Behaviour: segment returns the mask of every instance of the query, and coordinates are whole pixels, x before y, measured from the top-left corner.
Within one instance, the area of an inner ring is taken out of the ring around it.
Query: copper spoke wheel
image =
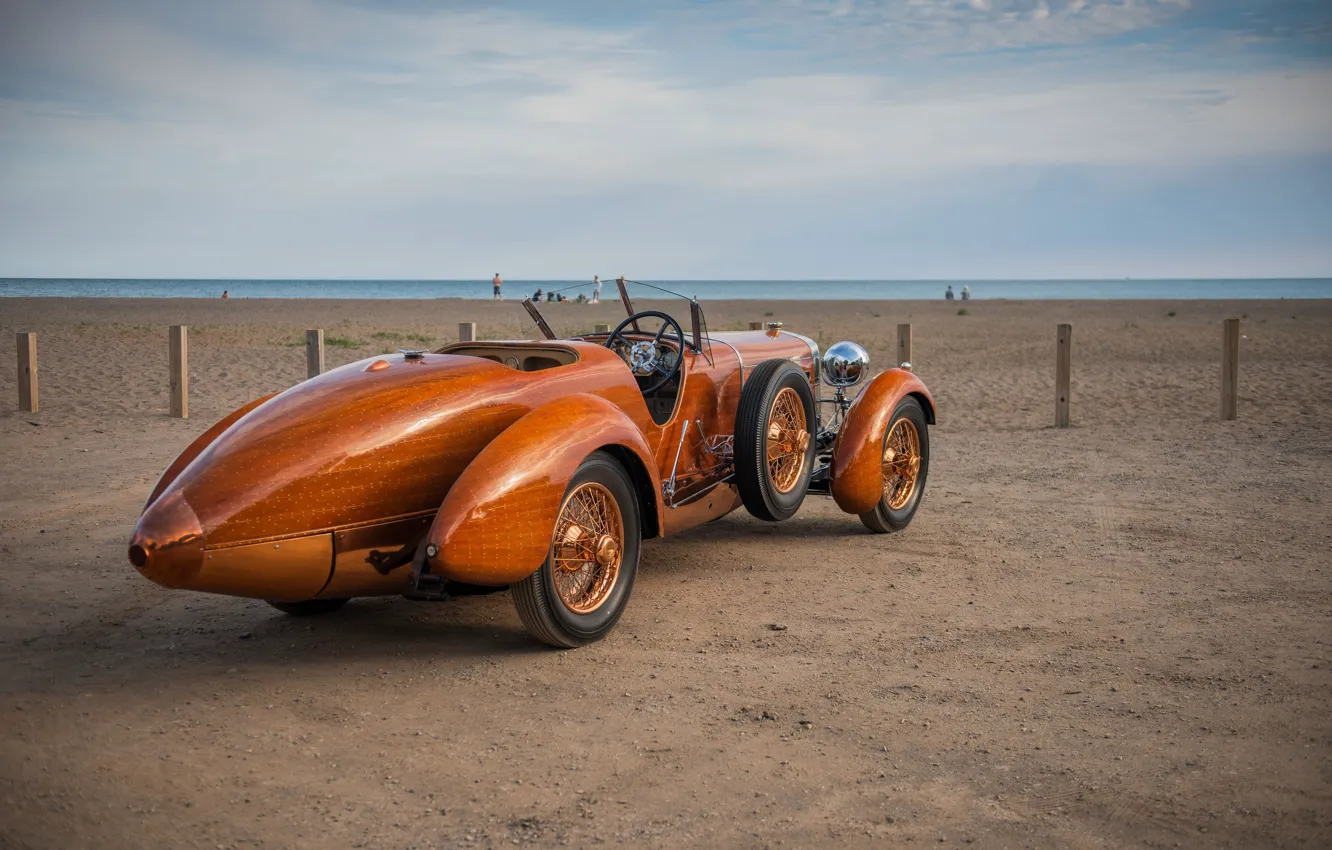
[[[915,490],[921,463],[920,436],[914,423],[904,417],[897,420],[885,440],[882,462],[883,490],[888,507],[893,510],[900,510],[909,502]]]
[[[743,384],[736,412],[734,439],[735,483],[743,504],[752,515],[764,521],[787,520],[796,513],[804,500],[813,468],[813,442],[810,430],[816,421],[815,406],[810,375],[792,360],[769,358],[755,367]]]
[[[574,489],[566,499],[556,526],[552,544],[552,578],[560,601],[571,611],[578,614],[587,614],[600,608],[610,596],[619,575],[624,545],[624,525],[620,510],[612,493],[599,482],[587,482]]]
[[[878,500],[873,509],[859,514],[861,521],[874,533],[889,533],[905,529],[914,517],[925,492],[930,460],[929,419],[925,409],[917,398],[909,396],[900,401],[894,410],[883,438],[880,461],[880,488]]]
[[[776,490],[781,493],[790,492],[800,478],[804,466],[809,439],[803,403],[795,391],[789,387],[781,390],[773,402],[767,428],[767,460],[770,477]]]
[[[510,585],[516,609],[526,628],[537,639],[556,648],[574,648],[601,639],[612,629],[624,611],[635,580],[642,536],[639,503],[630,474],[612,454],[600,450],[587,456],[571,478],[554,519],[550,545],[542,565],[523,580]]]

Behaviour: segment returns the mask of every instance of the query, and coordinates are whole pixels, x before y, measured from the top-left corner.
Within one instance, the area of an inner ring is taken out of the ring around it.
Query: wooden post
[[[1055,427],[1062,428],[1070,427],[1071,343],[1072,324],[1058,324],[1057,329],[1056,390]]]
[[[476,324],[473,322],[460,322],[458,326],[458,340],[462,342],[476,341]]]
[[[596,323],[594,326],[594,333],[599,334],[606,334],[610,332],[609,324],[605,323]]]
[[[170,326],[169,333],[170,403],[170,415],[175,418],[188,418],[188,327],[183,326]]]
[[[899,366],[903,363],[914,363],[912,356],[912,326],[909,324],[897,324],[897,363],[893,365]]]
[[[749,324],[749,330],[753,331],[756,330],[764,330],[764,323],[751,321]]]
[[[38,384],[37,333],[17,333],[17,371],[19,398],[19,410],[26,412],[39,412]]]
[[[325,371],[325,360],[324,333],[323,329],[306,329],[306,345],[307,379],[316,377]]]
[[[1237,317],[1224,320],[1223,332],[1221,391],[1221,417],[1223,421],[1236,420],[1238,416],[1238,371],[1240,328],[1240,321]]]

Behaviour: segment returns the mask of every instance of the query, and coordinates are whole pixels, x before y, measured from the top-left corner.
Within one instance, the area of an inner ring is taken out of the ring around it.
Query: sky
[[[625,275],[637,279],[844,279],[1332,276],[1332,3],[1327,0],[798,0],[429,2],[418,0],[0,0],[0,277],[312,278],[571,279]]]

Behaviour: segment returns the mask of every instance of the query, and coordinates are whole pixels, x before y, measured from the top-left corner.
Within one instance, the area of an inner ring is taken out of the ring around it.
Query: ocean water
[[[702,300],[865,300],[940,299],[950,284],[958,295],[966,285],[974,299],[1219,299],[1332,298],[1332,278],[1299,279],[1023,280],[890,281],[852,280],[787,281],[729,280],[645,281]],[[294,280],[46,279],[0,278],[0,297],[216,298],[226,289],[232,298],[424,299],[441,298],[490,299],[490,280]],[[516,300],[537,290],[575,286],[581,281],[539,280],[506,281],[502,289],[506,298]],[[603,298],[614,298],[614,281],[603,281]]]

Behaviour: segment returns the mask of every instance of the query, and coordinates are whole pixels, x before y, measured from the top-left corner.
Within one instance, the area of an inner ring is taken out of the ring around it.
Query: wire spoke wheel
[[[643,531],[639,503],[630,474],[615,456],[605,451],[595,451],[581,463],[566,488],[554,520],[550,545],[543,564],[526,578],[510,586],[515,605],[525,627],[535,638],[553,647],[571,648],[597,641],[610,632],[624,611],[635,581]]]
[[[770,359],[758,364],[743,383],[736,413],[734,439],[734,462],[736,487],[747,510],[754,516],[765,521],[787,520],[797,512],[805,497],[813,467],[814,446],[810,431],[817,419],[810,375],[792,360]]]
[[[559,600],[571,611],[578,614],[587,614],[600,608],[611,595],[619,575],[624,546],[624,525],[620,510],[611,491],[598,482],[587,482],[574,489],[566,499],[555,528],[552,544],[552,577]]]
[[[914,516],[924,495],[929,468],[930,451],[927,415],[919,400],[909,396],[899,402],[894,411],[883,439],[881,460],[881,493],[874,509],[858,514],[865,526],[875,533],[888,533],[905,529]]]
[[[915,490],[921,464],[920,436],[914,423],[904,417],[897,420],[885,440],[882,465],[884,499],[891,510],[900,510],[909,502]]]
[[[789,493],[799,479],[804,466],[809,439],[806,423],[804,405],[795,391],[788,387],[779,392],[772,406],[767,429],[767,447],[766,451],[770,477],[776,490],[781,493]]]

